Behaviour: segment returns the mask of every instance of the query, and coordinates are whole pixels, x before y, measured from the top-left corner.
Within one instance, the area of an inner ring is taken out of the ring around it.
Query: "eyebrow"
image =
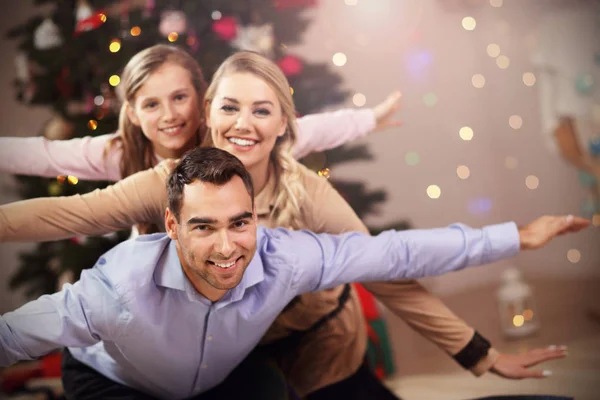
[[[191,217],[187,222],[188,225],[205,224],[215,224],[218,222],[216,219],[205,217]],[[246,211],[239,214],[229,218],[229,223],[236,222],[245,219],[251,218],[254,215],[250,212]]]
[[[170,96],[174,94],[180,94],[178,93],[188,92],[190,89],[186,87],[182,87],[171,91],[168,95]],[[142,101],[152,100],[157,98],[159,96],[148,96],[142,98]]]
[[[259,100],[261,101],[257,101],[253,102],[253,105],[269,104],[273,106],[273,103],[269,100]],[[239,104],[239,102],[237,99],[225,96],[224,95],[223,100],[226,100],[236,104]]]

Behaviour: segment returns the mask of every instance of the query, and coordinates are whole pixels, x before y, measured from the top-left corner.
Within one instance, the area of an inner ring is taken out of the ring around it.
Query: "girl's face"
[[[206,105],[207,125],[210,129],[213,142],[215,147],[225,150],[239,158],[250,172],[258,166],[268,166],[269,157],[278,137],[284,135],[286,129],[287,119],[282,113],[281,105],[275,92],[264,80],[250,73],[234,73],[225,76],[221,79],[215,92],[214,98],[211,103]]]
[[[189,72],[180,65],[167,62],[151,74],[137,92],[133,103],[127,108],[129,117],[133,124],[141,128],[144,134],[153,144],[156,154],[163,158],[176,158],[180,156],[186,151],[197,145],[197,133],[201,119],[198,105],[200,100],[191,80]]]

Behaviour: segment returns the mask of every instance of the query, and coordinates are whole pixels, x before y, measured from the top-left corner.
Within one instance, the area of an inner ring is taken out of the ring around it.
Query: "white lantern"
[[[527,336],[536,332],[539,328],[539,318],[535,304],[531,287],[523,281],[521,273],[517,268],[509,268],[503,272],[502,277],[503,282],[497,293],[498,302],[502,332],[508,337],[520,337]]]

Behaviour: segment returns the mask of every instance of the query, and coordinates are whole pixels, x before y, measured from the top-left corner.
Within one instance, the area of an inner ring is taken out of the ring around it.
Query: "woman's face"
[[[176,158],[180,156],[186,151],[197,145],[197,134],[201,119],[198,96],[187,69],[175,63],[167,62],[151,74],[137,92],[133,103],[128,109],[128,115],[133,124],[140,127],[144,134],[152,143],[157,154],[164,158]]]
[[[282,113],[282,107],[274,90],[262,79],[250,73],[233,73],[222,78],[217,86],[212,103],[207,104],[207,125],[210,129],[214,146],[227,151],[240,159],[246,167],[251,171],[258,166],[268,165],[269,157],[278,137],[285,135],[287,119]]]

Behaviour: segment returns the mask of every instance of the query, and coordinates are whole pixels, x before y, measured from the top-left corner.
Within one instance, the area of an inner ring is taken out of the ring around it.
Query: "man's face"
[[[229,182],[221,186],[198,181],[184,187],[182,204],[178,222],[168,209],[166,215],[166,226],[169,237],[176,241],[178,253],[184,271],[198,292],[214,302],[220,299],[227,291],[238,285],[256,250],[256,233],[257,225],[251,199],[240,177],[234,176]]]

